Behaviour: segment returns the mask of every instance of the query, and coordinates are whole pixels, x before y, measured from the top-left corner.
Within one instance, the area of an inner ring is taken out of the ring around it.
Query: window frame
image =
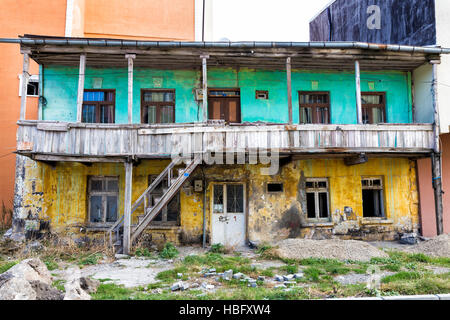
[[[82,116],[85,105],[95,105],[95,117],[96,121],[93,123],[103,123],[101,122],[100,121],[100,111],[101,105],[112,105],[112,110],[113,116],[112,114],[113,121],[109,123],[115,123],[115,112],[116,94],[116,90],[114,89],[84,89],[83,94],[84,97],[84,91],[85,92],[104,92],[105,94],[109,92],[113,92],[113,101],[84,101],[84,98],[83,98],[82,109]],[[89,122],[84,122],[82,118],[82,123],[87,123]]]
[[[217,120],[222,120],[226,122],[224,123],[231,124],[235,124],[242,123],[241,97],[241,87],[226,87],[222,88],[212,87],[208,89],[208,105],[207,116],[208,120],[216,121]],[[236,121],[234,122],[227,120],[230,116],[229,109],[224,108],[224,101],[228,101],[230,100],[236,100]],[[220,109],[221,119],[213,119],[213,108],[212,110],[213,101],[211,100],[220,101],[221,104]],[[219,91],[233,93],[237,93],[239,94],[234,94],[222,96],[211,94],[214,92],[221,92]]]
[[[386,106],[387,105],[386,100],[386,92],[375,92],[371,91],[373,92],[361,92],[361,100],[364,95],[365,96],[382,96],[382,99],[383,103],[381,104],[365,104],[361,101],[361,106],[362,118],[364,114],[364,109],[367,109],[368,118],[369,118],[368,123],[364,123],[363,119],[363,124],[379,124],[373,122],[373,116],[372,109],[375,108],[382,108],[382,115],[383,119],[380,123],[387,123]]]
[[[175,110],[176,106],[176,89],[154,88],[142,88],[141,91],[141,124],[165,124],[160,121],[161,107],[168,106],[173,106],[172,112],[173,122],[169,123],[176,123],[176,117],[175,119],[176,114]],[[163,101],[157,102],[153,102],[144,101],[144,94],[147,92],[169,92],[173,93],[173,98],[174,96],[173,102],[167,102]],[[156,106],[156,119],[157,121],[153,123],[149,123],[145,121],[144,116],[145,112],[144,111],[145,108],[151,106],[149,105]]]
[[[161,226],[173,226],[173,227],[181,225],[181,203],[180,192],[177,192],[167,205],[163,207],[160,213],[161,215],[161,221],[155,221],[156,215],[149,225],[154,227]],[[167,221],[168,210],[168,206],[170,202],[174,200],[175,198],[177,202],[177,208],[178,212],[176,221]],[[158,174],[149,174],[148,177],[148,186],[150,186],[153,181],[158,177]],[[158,197],[163,195],[163,192],[159,193],[155,193],[155,189],[150,196]],[[167,176],[160,183],[168,182]],[[149,200],[152,201],[152,199]],[[164,189],[164,184],[163,187]]]
[[[384,187],[385,185],[383,176],[361,176],[361,188],[362,212],[363,210],[362,215],[364,219],[377,219],[386,220],[387,218],[385,206],[385,192]],[[381,199],[380,203],[381,207],[380,209],[382,214],[381,216],[364,216],[364,209],[363,190],[376,190],[380,191]],[[380,186],[364,186],[363,184],[363,180],[380,180]]]
[[[307,193],[313,193],[315,202],[314,204],[315,212],[315,217],[313,218],[308,217],[308,210],[305,212],[307,220],[311,222],[327,222],[331,221],[330,206],[330,193],[329,178],[306,178],[305,183],[305,194],[306,198],[305,200],[307,209]],[[326,193],[327,197],[326,196],[327,202],[327,217],[323,218],[320,217],[319,200],[319,193]],[[326,188],[320,187],[307,187],[306,183],[311,182],[315,183],[318,182],[326,182]]]
[[[94,226],[110,226],[114,224],[119,218],[119,214],[120,210],[119,207],[120,189],[119,185],[120,181],[120,176],[88,176],[87,189],[88,215],[87,213],[88,224]],[[91,196],[102,196],[102,205],[103,209],[102,218],[102,222],[91,222]],[[91,188],[92,187],[91,182],[94,180],[99,180],[105,181],[116,180],[118,186],[117,191],[92,191]],[[107,203],[107,196],[117,196],[117,217],[116,221],[110,222],[106,221],[107,214],[106,209],[107,211],[106,201]]]
[[[211,195],[211,200],[210,198],[211,204],[211,210],[212,214],[218,214],[222,215],[229,214],[233,215],[234,214],[241,214],[245,215],[247,207],[246,206],[247,195],[246,194],[246,184],[243,182],[214,182],[213,184],[212,182]],[[243,191],[242,208],[242,212],[229,212],[228,209],[228,197],[227,186],[230,185],[242,185],[243,188],[242,193]],[[222,212],[215,211],[214,204],[215,204],[214,200],[214,190],[216,186],[218,186],[222,187],[222,199],[223,205]]]
[[[330,91],[298,91],[299,111],[299,124],[331,124],[331,96]],[[327,95],[327,103],[301,103],[301,96],[304,95],[315,95],[313,94],[320,95]],[[312,108],[312,123],[307,123],[301,122],[301,114],[302,108]],[[323,108],[326,107],[327,111],[328,123],[324,123],[318,122],[318,116],[317,112],[318,108]]]

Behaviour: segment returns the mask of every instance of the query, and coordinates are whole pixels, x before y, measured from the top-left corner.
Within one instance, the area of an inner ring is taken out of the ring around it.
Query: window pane
[[[213,212],[221,213],[225,212],[223,210],[223,186],[221,185],[214,185],[213,190]]]
[[[381,104],[382,102],[382,96],[380,95],[362,95],[362,103],[365,104]]]
[[[307,193],[307,214],[308,218],[316,218],[315,213],[315,194],[313,193]]]
[[[85,91],[84,94],[84,101],[105,101],[105,92],[101,91]]]
[[[312,123],[312,118],[311,109],[310,107],[306,108],[307,107],[301,107],[300,110],[300,122],[305,124],[309,124]]]
[[[117,196],[107,196],[107,205],[106,222],[115,222],[117,219]]]
[[[363,124],[369,124],[370,118],[369,120],[369,115],[368,108],[362,108],[362,118]]]
[[[330,123],[329,122],[328,117],[328,108],[324,107],[319,107],[318,109],[317,107],[318,119],[319,123],[326,124]]]
[[[162,221],[162,216],[163,210],[161,210],[161,212],[151,221]]]
[[[372,108],[372,113],[373,123],[382,123],[383,121],[383,112],[381,108]]]
[[[102,182],[102,180],[91,180],[91,191],[103,191]]]
[[[327,193],[320,193],[318,194],[319,206],[319,217],[322,218],[327,218],[328,216],[328,202]]]
[[[110,192],[118,192],[118,180],[108,180],[107,183],[107,191]]]
[[[244,211],[243,200],[243,185],[227,185],[227,212],[234,213],[243,213]]]
[[[173,107],[171,106],[162,106],[160,109],[160,113],[161,119],[160,123],[172,123],[174,122],[173,115]]]
[[[103,222],[102,219],[103,214],[102,197],[100,196],[91,196],[90,199],[90,222],[96,223]]]
[[[113,106],[109,105],[102,105],[100,108],[100,123],[112,123],[114,122],[113,111]]]
[[[82,118],[82,122],[89,123],[95,123],[95,105],[83,105]]]
[[[156,106],[149,106],[146,108],[147,112],[147,123],[152,124],[152,123],[156,123]]]

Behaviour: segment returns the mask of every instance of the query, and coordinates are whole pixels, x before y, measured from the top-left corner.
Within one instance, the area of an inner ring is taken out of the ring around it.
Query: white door
[[[245,221],[245,184],[231,183],[229,184],[214,184],[212,189],[212,239],[211,244],[222,243],[224,246],[235,247],[245,246],[245,238],[246,234]]]

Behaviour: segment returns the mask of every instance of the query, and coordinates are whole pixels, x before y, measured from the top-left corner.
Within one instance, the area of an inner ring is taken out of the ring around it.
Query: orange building
[[[199,25],[202,19],[194,19],[202,14],[201,1],[191,0],[131,0],[127,1],[119,0],[0,0],[0,38],[16,38],[20,35],[27,34],[35,34],[72,37],[96,37],[109,38],[159,40],[192,41],[199,35]],[[6,209],[11,209],[13,204],[15,169],[15,156],[13,152],[16,146],[16,123],[19,118],[20,100],[19,91],[22,68],[22,56],[17,45],[7,44],[0,44],[0,94],[2,98],[0,102],[0,206],[3,202]],[[31,60],[30,69],[31,75],[27,103],[27,119],[38,119],[39,79],[39,66]]]

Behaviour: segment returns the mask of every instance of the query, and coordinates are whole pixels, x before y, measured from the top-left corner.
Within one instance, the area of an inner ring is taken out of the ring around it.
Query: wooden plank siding
[[[75,157],[72,161],[80,157],[88,159],[99,157],[108,159],[108,157],[169,158],[171,153],[191,150],[198,154],[207,151],[221,151],[232,152],[262,149],[277,149],[282,153],[358,153],[362,152],[373,153],[399,153],[416,154],[432,152],[434,140],[432,124],[389,124],[367,125],[272,125],[264,124],[230,125],[184,124],[162,125],[65,123],[50,121],[38,121],[28,120],[18,122],[19,127],[17,135],[17,152],[23,154],[47,155],[55,157]]]

